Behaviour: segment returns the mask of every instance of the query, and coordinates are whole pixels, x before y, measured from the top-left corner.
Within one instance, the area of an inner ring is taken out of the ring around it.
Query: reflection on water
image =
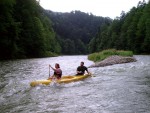
[[[53,84],[46,86],[42,85],[35,87],[30,87],[29,84],[32,80],[47,79],[49,75],[49,71],[48,66],[50,63],[53,67],[56,62],[59,63],[63,71],[63,75],[72,75],[76,73],[76,67],[81,63],[79,62],[84,61],[86,66],[90,66],[93,62],[87,60],[87,56],[62,56],[58,57],[47,58],[33,59],[19,60],[9,61],[4,61],[0,62],[0,109],[2,113],[34,113],[38,112],[49,113],[91,113],[95,112],[96,113],[149,113],[150,109],[150,56],[135,56],[138,61],[133,63],[119,64],[111,66],[95,68],[89,68],[89,72],[90,71],[96,76],[82,81],[66,84]],[[50,70],[50,74],[52,75],[52,70]]]

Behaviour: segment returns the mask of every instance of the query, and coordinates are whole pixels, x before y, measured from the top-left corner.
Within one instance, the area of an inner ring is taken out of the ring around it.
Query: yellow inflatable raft
[[[86,78],[91,76],[91,74],[86,74],[84,75],[70,76],[62,76],[62,78],[58,80],[56,80],[56,83],[60,83],[58,84],[64,83],[68,83],[82,80]],[[30,86],[34,87],[40,84],[50,85],[49,84],[53,81],[49,79],[47,80],[40,80],[32,81],[30,84]]]

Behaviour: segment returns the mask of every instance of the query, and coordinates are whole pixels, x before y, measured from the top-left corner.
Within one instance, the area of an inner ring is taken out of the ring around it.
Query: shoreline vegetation
[[[46,51],[45,56],[46,57],[55,57],[60,56],[58,54],[50,51]]]
[[[88,59],[95,62],[95,64],[94,64],[88,67],[91,67],[89,68],[94,67],[102,67],[111,65],[118,64],[133,62],[136,62],[136,60],[133,56],[133,52],[131,51],[127,51],[112,49],[107,49],[109,50],[104,50],[100,52],[95,53],[88,55]]]

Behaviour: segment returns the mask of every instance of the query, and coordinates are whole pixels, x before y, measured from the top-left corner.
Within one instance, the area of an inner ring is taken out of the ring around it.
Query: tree
[[[65,41],[64,39],[63,45],[63,49],[62,47],[63,53],[70,55],[74,54],[75,52],[75,45],[74,41],[70,40],[71,39],[66,39]]]
[[[42,57],[46,55],[47,51],[60,52],[60,46],[56,39],[54,31],[52,27],[52,22],[51,24],[50,19],[46,18],[46,15],[44,14],[44,10],[40,7],[38,2],[35,0],[1,0],[0,3],[0,11],[1,9],[0,16],[0,37],[1,35],[0,42],[0,50],[4,53],[0,55],[0,59],[22,58],[29,57]],[[52,46],[55,45],[57,46]]]
[[[139,2],[138,6],[137,7],[133,7],[129,12],[125,14],[124,12],[120,15],[122,16],[115,19],[114,19],[112,23],[105,28],[107,29],[100,29],[97,34],[95,38],[96,39],[91,40],[90,45],[92,49],[96,47],[95,51],[97,51],[97,47],[99,51],[100,50],[111,48],[128,50],[132,50],[133,52],[138,54],[143,53],[150,53],[150,44],[149,46],[150,40],[150,18],[149,14],[150,10],[150,3],[149,1],[147,5],[144,0],[143,2]]]
[[[62,13],[54,12],[47,10],[45,12],[50,19],[51,17],[51,19],[53,23],[54,31],[55,31],[57,35],[59,35],[62,40],[64,40],[68,39],[74,42],[75,44],[75,52],[72,53],[77,54],[82,54],[86,52],[87,55],[88,51],[86,48],[87,48],[89,43],[93,36],[94,38],[95,36],[99,26],[101,28],[103,24],[107,24],[111,23],[112,20],[109,18],[99,17],[93,16],[95,15],[85,13],[80,11],[73,11],[70,13]],[[66,46],[61,44],[62,48],[63,48],[65,48],[62,46]],[[62,49],[62,53],[65,54],[63,50],[64,49]],[[72,51],[72,49],[73,48],[69,48],[67,49],[71,49],[70,51]],[[82,47],[84,48],[81,48]]]
[[[144,10],[145,26],[145,36],[144,40],[142,44],[142,47],[141,47],[144,53],[150,53],[150,18],[149,20],[150,16],[149,14],[150,10],[150,0],[149,2],[146,6]]]
[[[0,59],[5,59],[12,58],[16,56],[17,50],[18,49],[16,43],[20,29],[19,28],[19,23],[15,22],[14,18],[13,17],[13,7],[15,4],[15,0],[1,0],[0,3],[0,37],[1,35],[0,42],[0,51],[4,51],[3,52],[2,54],[1,52]]]

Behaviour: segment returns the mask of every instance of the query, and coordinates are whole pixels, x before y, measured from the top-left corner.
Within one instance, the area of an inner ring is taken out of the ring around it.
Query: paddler
[[[55,68],[53,68],[50,64],[49,67],[50,67],[54,70],[54,74],[50,77],[48,78],[50,79],[57,78],[55,79],[60,79],[62,75],[62,69],[61,71],[60,66],[57,62],[55,65]]]
[[[80,66],[77,67],[77,74],[75,75],[84,75],[85,73],[85,71],[89,74],[88,68],[85,66],[84,67],[84,62],[82,62],[81,61]]]

